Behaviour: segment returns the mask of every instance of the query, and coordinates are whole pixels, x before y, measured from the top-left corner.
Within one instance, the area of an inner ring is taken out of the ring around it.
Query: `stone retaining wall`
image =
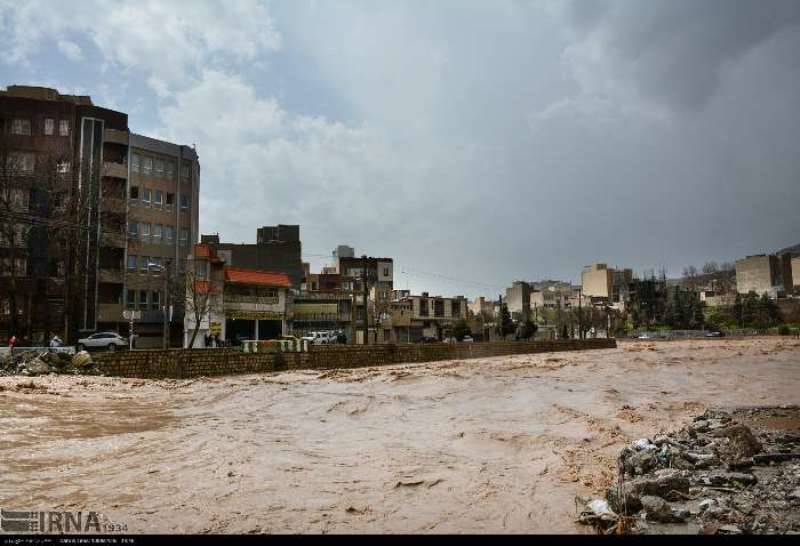
[[[148,378],[177,378],[269,372],[299,369],[318,369],[347,368],[445,360],[464,359],[519,354],[610,348],[617,347],[614,339],[590,339],[527,342],[457,343],[447,344],[443,343],[400,345],[387,344],[363,346],[342,345],[312,346],[308,353],[245,353],[235,349],[163,350],[123,352],[105,354],[95,357],[101,368],[107,375],[123,377]]]

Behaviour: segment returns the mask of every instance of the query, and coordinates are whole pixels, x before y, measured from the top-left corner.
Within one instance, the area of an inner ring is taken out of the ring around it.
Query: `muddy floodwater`
[[[618,349],[514,356],[349,370],[292,372],[207,379],[151,381],[115,378],[66,376],[0,377],[0,507],[25,510],[95,511],[137,533],[370,532],[551,532],[584,533],[592,531],[576,524],[575,496],[599,492],[615,478],[615,456],[626,443],[659,430],[677,429],[707,407],[800,404],[800,340],[775,338],[620,343]]]

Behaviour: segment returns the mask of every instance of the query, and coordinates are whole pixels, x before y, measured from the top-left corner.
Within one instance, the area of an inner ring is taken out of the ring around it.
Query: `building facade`
[[[406,335],[406,339],[411,342],[419,342],[423,337],[441,340],[450,332],[455,322],[467,318],[467,299],[463,296],[449,297],[431,296],[426,291],[418,295],[408,295],[397,301],[405,306],[402,310],[411,311],[408,320],[407,332],[398,331],[394,336],[402,339],[401,335]]]
[[[735,262],[737,293],[746,294],[752,291],[760,295],[765,294],[772,298],[781,297],[792,293],[793,287],[791,260],[789,256],[763,255],[752,255]]]
[[[195,246],[188,262],[190,272],[186,286],[184,328],[184,347],[206,347],[213,337],[213,343],[228,343],[237,344],[244,340],[264,340],[275,339],[288,333],[291,314],[289,307],[291,282],[287,274],[229,266],[211,245],[201,243]],[[196,325],[200,325],[197,331],[194,335]]]
[[[140,217],[131,210],[131,180],[137,176],[131,170],[135,150],[156,147],[182,150],[180,154],[163,154],[174,159],[188,159],[190,175],[185,194],[192,196],[187,208],[179,209],[182,189],[174,189],[176,211],[181,210],[180,218],[185,217],[187,251],[197,234],[199,177],[199,165],[194,150],[130,134],[127,114],[95,106],[88,96],[63,95],[54,89],[10,85],[6,91],[0,91],[0,153],[3,157],[0,193],[10,193],[14,209],[0,230],[6,225],[19,235],[11,246],[4,243],[8,238],[0,235],[0,330],[4,335],[14,329],[17,336],[38,343],[54,332],[70,343],[86,333],[108,328],[127,334],[127,323],[122,316],[125,307],[143,311],[153,323],[162,322],[164,295],[154,295],[164,283],[153,279],[128,297],[129,270],[130,256],[138,256]],[[168,252],[152,252],[157,258],[178,256],[177,244]],[[172,173],[181,182],[183,162],[176,163]],[[180,219],[173,223],[179,230]],[[137,274],[142,268],[137,261]]]
[[[220,241],[219,234],[202,236],[200,241],[212,245],[220,255],[225,255],[230,266],[243,268],[285,273],[291,280],[292,288],[297,290],[301,288],[305,274],[302,259],[302,248],[299,225],[280,225],[264,226],[257,229],[256,243],[226,243]]]
[[[530,320],[531,302],[531,285],[523,281],[514,281],[511,287],[506,289],[506,304],[513,320],[518,321]]]

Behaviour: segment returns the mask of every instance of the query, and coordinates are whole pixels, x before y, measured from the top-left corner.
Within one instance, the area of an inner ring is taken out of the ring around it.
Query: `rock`
[[[685,521],[687,516],[686,511],[678,511],[672,508],[670,504],[660,497],[649,495],[645,495],[640,498],[643,510],[648,520],[663,523],[676,523]]]
[[[656,445],[653,444],[650,440],[646,438],[641,439],[637,440],[632,444],[633,449],[638,450],[636,451],[643,450],[650,450],[657,449]]]
[[[42,358],[37,357],[24,364],[25,369],[28,373],[25,375],[37,375],[46,374],[50,372],[50,367]]]
[[[709,474],[705,477],[701,478],[703,484],[715,486],[734,486],[738,484],[747,486],[756,483],[757,479],[753,474],[738,472],[731,472],[717,471]]]
[[[734,525],[721,525],[717,530],[717,534],[739,535],[742,534],[742,530],[738,527]]]
[[[716,500],[708,498],[710,499],[705,499],[699,503],[698,508],[700,513],[702,513],[716,504]]]
[[[653,450],[647,449],[634,453],[625,459],[624,466],[625,470],[629,475],[633,476],[646,474],[657,466],[657,462],[656,455]]]
[[[72,365],[77,368],[83,368],[87,367],[92,364],[92,359],[90,354],[86,351],[80,351],[73,356],[71,360]]]
[[[788,494],[788,498],[800,500],[800,488],[798,488]]]
[[[749,427],[741,424],[735,424],[714,430],[711,435],[718,438],[724,438],[728,442],[720,442],[715,445],[715,450],[720,459],[726,462],[734,462],[750,458],[762,451],[762,445],[755,437]]]
[[[681,496],[674,493],[688,493],[689,487],[689,480],[683,471],[668,469],[663,469],[655,472],[654,477],[641,477],[625,482],[619,487],[612,487],[608,489],[607,496],[610,506],[615,512],[627,514],[634,513],[641,509],[641,496],[649,495],[661,497],[670,500],[680,500]]]

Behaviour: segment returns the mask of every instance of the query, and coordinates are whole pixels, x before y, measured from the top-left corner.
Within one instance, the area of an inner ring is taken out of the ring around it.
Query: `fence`
[[[564,340],[535,342],[441,343],[400,345],[388,344],[363,346],[343,345],[330,345],[310,346],[308,352],[245,352],[231,348],[195,350],[143,351],[108,353],[95,357],[104,372],[112,376],[147,378],[181,378],[249,373],[269,372],[298,369],[318,369],[347,368],[474,358],[519,354],[613,348],[617,346],[614,339],[592,339],[588,340]]]

